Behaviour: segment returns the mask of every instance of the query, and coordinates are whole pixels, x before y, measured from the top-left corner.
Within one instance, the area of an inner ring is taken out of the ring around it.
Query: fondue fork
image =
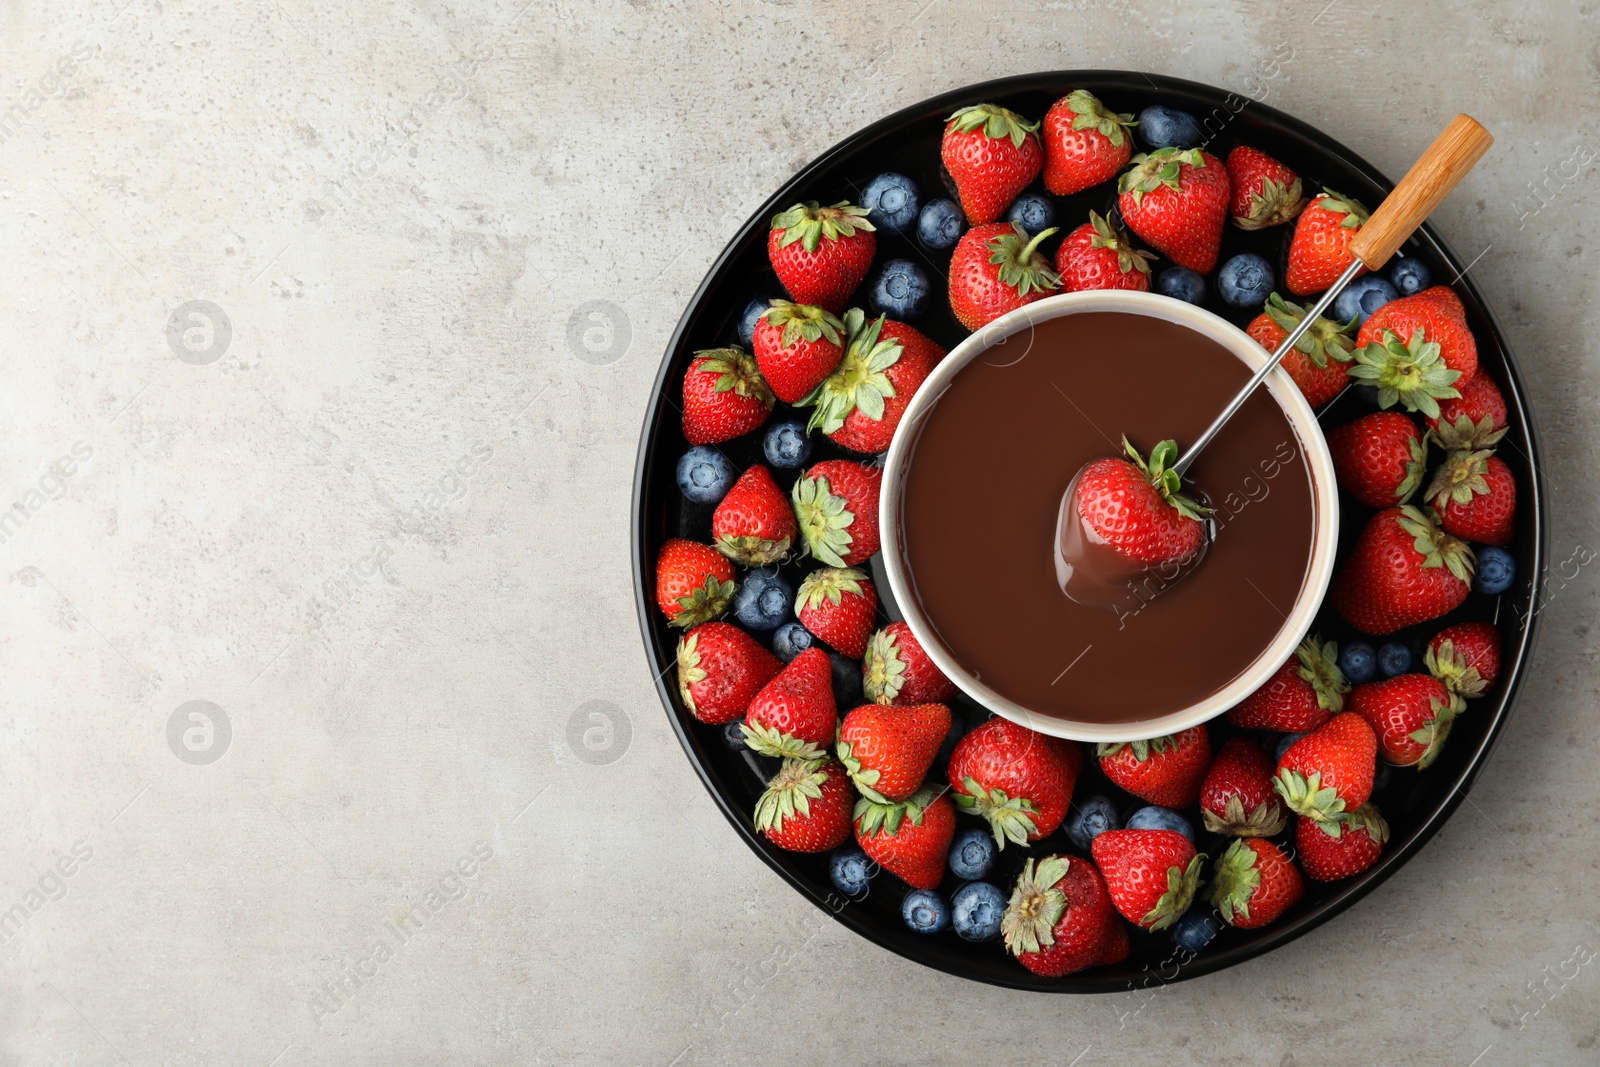
[[[1492,145],[1494,139],[1485,128],[1466,114],[1458,114],[1433,142],[1350,241],[1349,250],[1355,258],[1210,425],[1171,467],[1180,477],[1252,393],[1363,269],[1378,271],[1444,199]]]

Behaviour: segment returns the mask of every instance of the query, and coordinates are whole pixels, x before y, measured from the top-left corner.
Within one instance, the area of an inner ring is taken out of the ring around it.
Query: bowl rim
[[[1277,402],[1299,440],[1313,494],[1313,539],[1306,573],[1293,607],[1270,643],[1229,684],[1185,708],[1133,722],[1097,723],[1066,719],[1032,710],[982,682],[964,667],[931,624],[915,594],[904,551],[900,507],[919,432],[956,376],[978,357],[1041,322],[1088,313],[1134,314],[1184,326],[1222,345],[1254,373],[1273,355],[1237,326],[1199,306],[1159,294],[1128,290],[1098,290],[1051,295],[1017,308],[970,334],[937,365],[910,400],[886,454],[879,505],[882,563],[896,602],[907,624],[937,667],[959,688],[988,710],[1038,732],[1077,741],[1107,743],[1126,742],[1176,733],[1216,718],[1260,687],[1291,657],[1313,624],[1331,582],[1339,531],[1340,508],[1332,459],[1316,414],[1281,363],[1267,377],[1262,385]]]
[[[1513,423],[1522,426],[1530,477],[1527,496],[1530,515],[1528,585],[1529,613],[1516,637],[1503,648],[1505,689],[1478,714],[1486,726],[1459,769],[1444,781],[1444,796],[1423,812],[1411,833],[1397,836],[1370,869],[1336,885],[1332,894],[1310,910],[1256,931],[1250,941],[1194,956],[1171,967],[1135,975],[1098,973],[1098,968],[1060,978],[1044,978],[1017,966],[978,975],[922,948],[927,942],[893,936],[879,922],[837,895],[814,864],[776,848],[755,832],[748,816],[735,802],[709,751],[715,742],[693,727],[678,706],[670,652],[675,635],[666,633],[654,604],[646,496],[660,459],[654,441],[665,412],[672,410],[674,358],[705,317],[705,302],[747,239],[820,175],[876,140],[902,131],[909,123],[990,98],[1025,92],[1058,92],[1067,85],[1140,91],[1144,88],[1221,107],[1232,95],[1212,84],[1132,69],[1073,68],[1035,71],[965,84],[928,96],[852,131],[797,170],[737,227],[696,286],[667,341],[646,398],[635,458],[629,521],[636,622],[647,653],[660,667],[651,683],[669,727],[716,808],[753,854],[806,900],[860,937],[913,963],[954,976],[1006,989],[1047,994],[1125,994],[1202,978],[1276,950],[1312,932],[1379,888],[1417,854],[1455,813],[1496,749],[1526,685],[1542,629],[1550,535],[1542,440],[1523,373],[1507,331],[1470,272],[1470,263],[1426,221],[1412,238],[1457,272],[1451,279],[1503,353],[1507,404]],[[1381,197],[1394,183],[1366,159],[1323,130],[1266,103],[1249,100],[1249,109],[1272,127],[1272,135],[1330,156],[1359,177],[1356,188]]]

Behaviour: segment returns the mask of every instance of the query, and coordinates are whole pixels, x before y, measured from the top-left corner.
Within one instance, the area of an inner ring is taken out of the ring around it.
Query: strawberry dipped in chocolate
[[[1121,612],[1134,610],[1178,580],[1201,559],[1211,536],[1206,517],[1211,511],[1183,493],[1179,474],[1171,468],[1178,455],[1175,441],[1165,440],[1156,445],[1147,461],[1126,438],[1122,441],[1126,457],[1107,457],[1091,461],[1079,470],[1064,494],[1058,516],[1055,552],[1057,578],[1064,594],[1077,603]]]

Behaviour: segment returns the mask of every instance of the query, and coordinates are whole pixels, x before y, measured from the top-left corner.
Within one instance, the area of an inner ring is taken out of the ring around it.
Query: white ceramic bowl
[[[940,363],[910,402],[887,454],[880,503],[883,560],[891,589],[905,619],[935,664],[962,690],[991,711],[1040,732],[1081,741],[1101,742],[1128,741],[1178,732],[1218,716],[1263,684],[1292,654],[1310,628],[1331,579],[1338,533],[1338,503],[1335,477],[1327,444],[1313,411],[1284,369],[1270,374],[1263,385],[1282,408],[1297,435],[1309,470],[1314,500],[1315,528],[1309,568],[1298,599],[1273,641],[1228,686],[1197,703],[1162,716],[1128,724],[1077,722],[1029,710],[984,684],[960,665],[922,613],[903,557],[900,513],[905,476],[922,423],[957,373],[981,353],[1045,320],[1091,312],[1118,312],[1144,315],[1185,326],[1221,344],[1254,370],[1268,358],[1266,351],[1243,331],[1210,312],[1181,301],[1149,293],[1122,291],[1100,291],[1054,295],[1015,310],[969,336]]]

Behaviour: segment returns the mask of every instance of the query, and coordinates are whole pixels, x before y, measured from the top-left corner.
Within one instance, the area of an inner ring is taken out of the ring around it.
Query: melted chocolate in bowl
[[[1258,389],[1189,470],[1187,479],[1214,507],[1215,537],[1198,566],[1174,582],[1146,573],[1109,607],[1078,604],[1064,595],[1056,567],[1062,493],[1085,462],[1121,453],[1122,434],[1145,454],[1163,437],[1192,442],[1249,378],[1250,368],[1223,345],[1184,326],[1131,312],[1086,312],[1045,320],[1006,339],[959,370],[919,424],[906,468],[900,515],[901,551],[920,608],[950,656],[997,693],[1038,713],[1085,723],[1133,723],[1185,709],[1220,691],[1252,665],[1283,628],[1307,578],[1315,532],[1315,508],[1309,471],[1293,424],[1266,389]]]

